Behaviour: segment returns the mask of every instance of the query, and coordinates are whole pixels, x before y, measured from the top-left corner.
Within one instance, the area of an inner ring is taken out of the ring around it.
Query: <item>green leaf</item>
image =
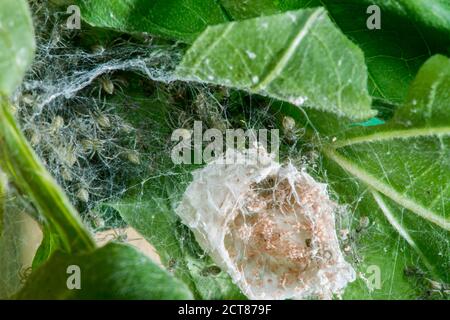
[[[418,0],[362,0],[368,5],[376,4],[381,8],[382,12],[385,11],[395,12],[400,16],[406,17],[435,31],[440,32],[450,38],[450,3],[446,0],[426,0],[428,1]]]
[[[361,47],[364,52],[369,72],[369,88],[372,95],[380,100],[380,104],[401,104],[407,93],[407,89],[423,62],[434,53],[444,52],[450,44],[450,29],[448,17],[450,13],[449,5],[444,0],[416,1],[407,0],[400,3],[391,1],[351,0],[289,0],[285,1],[259,0],[246,1],[222,0],[219,5],[209,4],[217,8],[202,12],[205,22],[196,34],[187,39],[176,35],[159,34],[171,38],[192,41],[206,26],[225,22],[226,18],[216,18],[220,9],[233,19],[238,20],[279,13],[291,10],[322,5],[326,6],[332,18],[349,38]],[[138,13],[130,13],[132,5],[118,1],[116,19],[112,19],[109,13],[110,8],[105,9],[105,5],[100,1],[88,1],[86,5],[86,19],[96,26],[109,27],[126,32],[147,31],[159,28],[147,26],[149,20],[141,13],[151,9],[147,3]],[[177,26],[177,20],[195,22],[188,14],[192,11],[172,9],[181,6],[175,3],[168,11],[164,4],[165,11],[156,6],[150,10],[158,16],[158,21],[167,21],[171,25]],[[365,24],[369,16],[366,11],[368,6],[374,4],[380,6],[382,15],[382,30],[369,30]],[[391,107],[382,105],[378,108],[390,112]],[[198,4],[202,7],[208,7],[200,2],[192,0],[190,2]],[[178,20],[171,17],[173,12],[177,13]],[[142,24],[140,17],[144,17]],[[131,20],[130,15],[136,18]]]
[[[199,299],[215,300],[228,299],[243,299],[244,297],[233,283],[227,274],[221,271],[201,249],[197,244],[190,230],[181,223],[178,218],[170,208],[170,204],[166,199],[154,198],[149,193],[145,199],[130,198],[112,205],[121,215],[128,224],[132,226],[154,246],[160,256],[163,263],[173,274],[186,283]]]
[[[133,248],[128,246],[116,244],[109,244],[104,247],[90,253],[67,256],[58,252],[44,265],[31,275],[21,292],[17,295],[17,299],[130,299],[191,299],[192,295],[183,283],[175,279]],[[67,271],[69,266],[78,266],[80,271],[80,281],[81,289],[68,289],[67,282],[71,283],[70,275],[76,275]]]
[[[6,176],[0,168],[0,238],[3,232],[4,217],[6,200],[7,186],[7,178]]]
[[[430,56],[432,48],[431,41],[425,38],[417,26],[407,19],[400,17],[394,12],[386,10],[381,11],[381,30],[369,30],[366,25],[369,16],[366,12],[368,4],[353,0],[341,2],[326,0],[326,5],[334,20],[348,37],[361,47],[365,55],[369,76],[369,88],[371,95],[385,103],[399,105],[404,101],[410,84],[414,78],[421,64]]]
[[[171,106],[169,102],[164,99],[162,91],[155,94],[158,99],[141,98],[140,92],[135,92],[133,98],[140,103],[141,107],[130,113],[127,109],[123,110],[125,118],[135,127],[141,128],[143,134],[147,133],[146,144],[156,158],[152,163],[152,171],[148,172],[143,182],[139,177],[129,183],[131,187],[123,197],[115,202],[105,203],[110,207],[114,208],[128,224],[136,230],[156,249],[164,266],[178,278],[188,285],[196,298],[201,299],[241,299],[245,298],[237,287],[225,272],[220,271],[210,258],[198,245],[191,231],[183,225],[173,209],[174,204],[180,199],[191,179],[191,171],[197,166],[173,165],[168,147],[173,129],[170,126],[174,112],[180,110]]]
[[[78,0],[83,19],[93,26],[98,27],[109,28],[127,33],[134,32],[144,32],[165,38],[187,42],[191,42],[209,25],[221,23],[229,20],[219,4],[213,0],[154,0],[150,1],[144,0],[111,0],[107,2],[100,0]]]
[[[439,36],[435,30],[428,31],[426,22],[415,20],[412,15],[404,14],[399,3],[391,1],[362,1],[348,0],[344,1],[324,0],[324,1],[334,20],[348,37],[362,48],[365,54],[369,75],[369,87],[371,94],[382,102],[396,106],[402,104],[408,93],[408,89],[415,77],[421,65],[433,54],[445,52],[446,48],[450,43],[450,38]],[[381,9],[381,30],[369,30],[365,24],[370,15],[366,11],[369,5],[379,5]],[[435,0],[423,1],[408,0],[402,2],[427,4],[417,14],[428,17],[445,10]]]
[[[235,0],[220,0],[221,3],[234,20],[242,20],[257,17],[263,15],[271,15],[287,11],[300,9],[303,8],[309,8],[322,6],[321,0],[285,0],[281,1],[267,0],[249,0],[245,1]]]
[[[346,35],[364,51],[369,75],[369,88],[371,95],[377,98],[379,107],[385,113],[390,113],[393,105],[400,105],[406,97],[409,87],[420,67],[432,54],[445,52],[450,45],[450,37],[445,35],[450,34],[449,17],[450,12],[448,2],[439,0],[419,1],[414,0],[396,1],[374,0],[323,0],[319,1],[303,0],[275,1],[268,0],[260,1],[255,0],[243,2],[238,0],[222,0],[224,7],[229,11],[235,20],[279,13],[290,10],[322,5],[326,7],[333,20]],[[370,15],[366,12],[368,7],[375,4],[381,8],[381,30],[368,30],[366,23]]]
[[[45,217],[62,240],[62,247],[69,252],[76,250],[92,250],[95,246],[93,240],[80,221],[77,212],[72,206],[63,192],[53,179],[35,154],[16,124],[12,112],[12,107],[4,95],[10,95],[22,79],[25,71],[30,65],[34,52],[34,34],[30,15],[26,1],[6,0],[1,3],[0,18],[0,164],[11,180],[21,191],[29,195],[39,209],[41,214]]]
[[[177,40],[192,42],[207,25],[213,25],[225,22],[229,19],[240,20],[266,15],[271,15],[297,9],[325,6],[333,19],[344,33],[364,51],[369,73],[368,81],[370,93],[378,99],[377,107],[389,116],[393,107],[402,103],[406,96],[408,88],[420,67],[433,53],[443,53],[450,45],[450,29],[448,17],[450,13],[449,4],[444,0],[416,1],[407,0],[399,2],[379,0],[321,0],[288,0],[284,1],[262,0],[252,0],[243,2],[239,0],[222,0],[217,4],[210,1],[172,1],[168,11],[166,2],[160,6],[158,0],[152,9],[147,2],[136,10],[132,9],[143,3],[118,1],[111,6],[116,13],[113,19],[110,15],[111,8],[100,1],[92,1],[80,0],[85,19],[95,26],[111,28],[125,32],[148,32]],[[375,4],[381,7],[382,28],[378,30],[369,30],[365,24],[369,16],[366,11],[368,6]],[[195,25],[197,21],[190,16],[193,11],[198,12],[204,19],[195,34],[184,36],[177,34],[172,30],[184,30],[185,26],[180,21]],[[166,29],[153,25],[155,19],[147,19],[152,15],[157,16],[157,22],[162,24],[166,21],[170,28]],[[185,3],[195,10],[179,10]],[[203,11],[199,7],[208,9]]]
[[[301,106],[311,107],[356,119],[369,118],[376,113],[370,109],[371,99],[367,91],[367,72],[362,52],[335,28],[323,8],[294,11],[282,14],[236,22],[210,27],[200,36],[186,54],[177,72],[181,79],[217,84],[231,87],[275,98]]]
[[[367,262],[381,266],[386,278],[387,283],[377,294],[383,298],[404,297],[414,298],[413,290],[417,290],[405,276],[404,271],[409,266],[418,265],[428,272],[429,276],[442,283],[450,283],[450,220],[448,216],[448,207],[450,195],[450,111],[448,103],[450,96],[450,60],[442,56],[434,56],[422,67],[410,90],[409,96],[403,106],[399,108],[392,119],[383,125],[370,128],[355,128],[337,136],[337,140],[328,147],[323,148],[328,179],[332,182],[332,187],[340,196],[342,201],[353,202],[358,199],[355,205],[356,217],[366,215],[376,222],[371,232],[363,236],[359,245]]]
[[[8,212],[3,218],[3,230],[0,236],[0,299],[6,299],[18,291],[21,285],[21,272],[23,272],[23,261],[24,246],[25,248],[23,237],[23,216],[21,216],[22,207],[16,205],[12,205],[11,201],[5,201],[5,205]]]
[[[26,70],[29,66],[33,58],[35,46],[34,36],[31,17],[28,8],[27,1],[23,0],[3,0],[0,4],[0,93],[9,97],[20,84]]]
[[[32,269],[35,270],[47,261],[51,257],[53,253],[60,249],[62,247],[57,232],[51,230],[51,226],[47,224],[43,224],[42,228],[43,230],[43,237],[42,241],[35,254],[32,264]]]
[[[30,65],[34,55],[35,45],[34,35],[31,17],[26,0],[3,0],[0,4],[0,110],[5,103],[4,99],[12,95],[21,82],[26,70]],[[8,168],[2,167],[1,159],[4,151],[0,150],[0,276],[0,298],[7,298],[20,287],[20,275],[22,247],[22,227],[16,207],[9,206],[9,200],[7,196],[7,178],[5,174]],[[0,149],[4,142],[2,138],[3,115],[0,111]]]

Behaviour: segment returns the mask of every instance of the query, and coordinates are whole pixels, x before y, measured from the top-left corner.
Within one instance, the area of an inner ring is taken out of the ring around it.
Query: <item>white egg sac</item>
[[[231,150],[227,151],[223,158],[210,163],[203,168],[193,172],[193,180],[187,189],[176,211],[186,225],[190,227],[202,248],[209,253],[217,265],[227,272],[249,299],[304,299],[309,298],[330,299],[341,294],[349,282],[355,281],[355,272],[351,265],[345,261],[340,248],[335,228],[335,212],[337,205],[329,198],[325,184],[318,183],[306,172],[297,170],[292,164],[282,166],[261,148],[254,148],[242,152]]]

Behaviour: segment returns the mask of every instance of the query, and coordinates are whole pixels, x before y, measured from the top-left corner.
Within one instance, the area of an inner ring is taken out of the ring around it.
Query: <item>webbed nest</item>
[[[348,283],[355,280],[356,275],[351,265],[345,261],[340,249],[335,227],[335,210],[338,206],[329,198],[325,184],[317,183],[306,171],[298,171],[291,163],[283,166],[270,157],[263,148],[254,148],[241,153],[229,149],[223,159],[219,159],[193,173],[194,179],[187,189],[177,211],[183,222],[193,230],[198,242],[213,258],[216,263],[230,274],[233,280],[250,299],[302,299],[309,298],[330,299],[341,293]],[[235,164],[225,164],[228,158],[232,158]]]

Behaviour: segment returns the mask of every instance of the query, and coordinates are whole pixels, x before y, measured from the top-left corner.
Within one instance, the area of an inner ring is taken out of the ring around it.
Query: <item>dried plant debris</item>
[[[219,159],[193,173],[193,179],[176,211],[184,223],[192,229],[199,243],[213,258],[218,265],[229,273],[234,281],[250,299],[302,299],[309,298],[330,299],[342,293],[348,283],[355,280],[356,275],[351,265],[345,261],[340,249],[335,227],[335,212],[338,206],[329,198],[325,184],[317,183],[307,172],[297,170],[292,164],[282,165],[276,161],[261,148],[257,147],[243,152],[228,150],[223,159]],[[224,164],[228,158],[235,160],[233,164]]]

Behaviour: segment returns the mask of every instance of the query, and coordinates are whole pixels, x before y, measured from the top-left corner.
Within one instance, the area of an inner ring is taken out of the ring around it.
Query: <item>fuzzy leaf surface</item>
[[[371,108],[371,99],[367,90],[367,72],[362,51],[344,36],[332,23],[323,8],[292,11],[281,14],[235,22],[209,27],[195,42],[186,54],[177,72],[180,79],[221,85],[239,89],[289,102],[299,106],[303,105],[355,119],[366,119],[376,114]]]
[[[337,136],[337,140],[323,150],[325,157],[324,163],[332,188],[341,196],[341,200],[348,203],[353,203],[356,217],[367,216],[374,222],[370,230],[365,234],[359,235],[360,252],[364,257],[366,267],[372,264],[380,267],[384,276],[385,285],[373,295],[383,298],[414,298],[419,286],[405,276],[407,268],[420,266],[430,278],[444,284],[450,283],[450,220],[448,215],[450,199],[450,111],[448,102],[450,98],[450,60],[443,56],[434,56],[421,69],[410,90],[409,96],[403,106],[399,108],[392,119],[383,125],[372,128],[355,128]],[[340,129],[335,125],[336,132]]]
[[[192,42],[207,26],[224,22],[228,20],[220,5],[215,0],[154,0],[150,1],[144,0],[111,0],[107,2],[100,0],[78,0],[81,10],[83,19],[93,26],[113,29],[124,32],[144,32],[165,38],[187,42]]]
[[[17,296],[18,299],[124,299],[128,300],[137,299],[141,300],[146,299],[160,300],[165,299],[191,299],[192,295],[185,285],[157,266],[148,258],[144,256],[133,248],[123,245],[111,243],[90,253],[69,256],[57,252],[53,257],[32,274],[25,286]],[[74,265],[79,266],[81,290],[69,290],[67,284],[68,279],[72,273],[67,273],[67,268]]]
[[[3,0],[0,4],[0,93],[9,97],[20,84],[26,70],[29,66],[33,58],[34,54],[35,44],[34,35],[31,17],[28,7],[27,1],[23,0]]]
[[[442,0],[417,1],[413,0],[400,1],[370,0],[292,0],[280,2],[267,0],[263,1],[252,0],[244,2],[236,0],[222,0],[222,4],[235,20],[246,19],[263,15],[271,15],[297,9],[324,6],[328,11],[332,19],[346,35],[364,51],[369,75],[369,90],[372,96],[379,100],[379,109],[385,113],[392,113],[392,106],[400,105],[406,97],[410,85],[422,64],[435,53],[446,53],[450,48],[449,2]],[[367,27],[367,21],[373,12],[367,14],[367,10],[370,5],[376,5],[380,8],[381,28],[372,30]]]

